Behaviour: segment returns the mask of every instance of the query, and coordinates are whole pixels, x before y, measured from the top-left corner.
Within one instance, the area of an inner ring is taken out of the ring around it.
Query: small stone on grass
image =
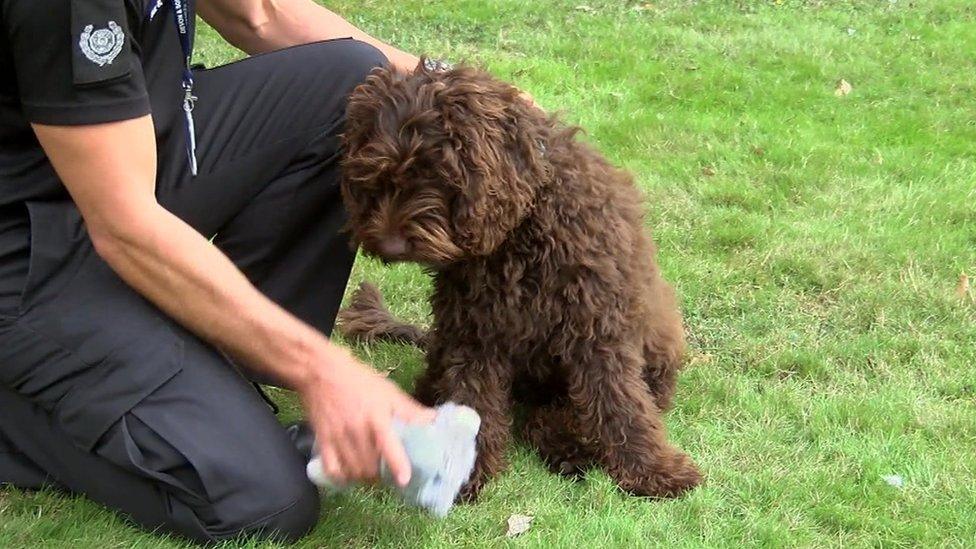
[[[898,475],[883,475],[882,478],[886,483],[893,487],[900,489],[904,487],[904,480],[902,476]]]
[[[515,537],[529,530],[534,517],[520,514],[512,514],[507,521],[507,527],[506,537]]]

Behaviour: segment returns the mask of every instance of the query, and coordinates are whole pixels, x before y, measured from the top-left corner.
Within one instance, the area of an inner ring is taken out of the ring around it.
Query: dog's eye
[[[365,211],[375,208],[379,193],[372,190],[367,185],[356,184],[352,184],[347,187],[351,200],[351,204],[349,204],[354,210]]]

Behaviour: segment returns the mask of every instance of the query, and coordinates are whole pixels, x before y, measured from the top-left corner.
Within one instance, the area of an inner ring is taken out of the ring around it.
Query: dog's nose
[[[407,240],[401,236],[388,236],[380,241],[378,245],[381,255],[390,258],[397,258],[403,256],[408,252],[409,248]]]

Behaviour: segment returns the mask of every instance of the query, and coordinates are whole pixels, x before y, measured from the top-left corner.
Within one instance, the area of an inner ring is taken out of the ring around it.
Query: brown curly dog
[[[354,239],[367,253],[389,261],[414,261],[426,266],[434,275],[433,323],[428,335],[389,316],[376,289],[366,288],[339,317],[345,334],[353,338],[389,338],[424,343],[429,366],[416,383],[416,397],[428,405],[450,400],[472,406],[482,415],[478,462],[461,498],[473,499],[488,479],[505,468],[506,448],[510,442],[515,403],[529,409],[523,434],[554,471],[572,476],[593,465],[601,465],[624,490],[641,495],[672,498],[702,482],[693,460],[668,442],[661,412],[670,407],[684,344],[681,318],[672,291],[655,265],[655,246],[643,227],[641,197],[629,174],[610,165],[596,150],[575,139],[576,129],[566,127],[523,99],[517,89],[476,69],[461,67],[441,73],[419,69],[411,75],[380,69],[353,92],[349,102],[342,189]]]

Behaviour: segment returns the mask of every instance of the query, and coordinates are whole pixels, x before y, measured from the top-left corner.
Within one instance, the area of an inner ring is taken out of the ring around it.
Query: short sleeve
[[[133,39],[125,0],[0,0],[3,6],[2,24],[11,53],[20,101],[26,118],[31,122],[55,125],[83,125],[136,118],[149,113],[150,109],[143,71]]]

